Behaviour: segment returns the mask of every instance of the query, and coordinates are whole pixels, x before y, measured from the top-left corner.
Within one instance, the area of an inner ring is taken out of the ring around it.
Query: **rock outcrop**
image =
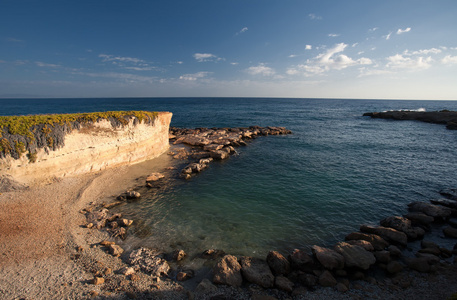
[[[110,119],[99,118],[93,121],[85,123],[76,123],[77,125],[60,124],[44,125],[40,127],[41,131],[33,128],[30,130],[40,131],[44,140],[37,144],[28,144],[30,140],[36,141],[40,136],[31,138],[18,135],[7,135],[5,127],[3,131],[2,141],[9,139],[23,139],[25,140],[16,144],[20,146],[16,152],[3,153],[0,157],[0,176],[11,176],[20,183],[31,183],[55,177],[63,177],[98,171],[108,168],[139,162],[157,157],[166,151],[169,146],[168,132],[172,114],[168,112],[155,113],[154,117],[142,120],[133,115],[126,115],[120,118],[122,122],[117,123]],[[47,142],[45,135],[62,127],[62,133],[56,136],[63,140],[58,143],[49,137]],[[33,148],[34,153],[25,153]]]
[[[453,130],[457,130],[457,112],[455,111],[441,110],[443,111],[433,111],[429,112],[421,111],[406,111],[401,110],[401,111],[372,112],[365,113],[363,116],[369,116],[373,118],[377,118],[399,120],[414,120],[426,122],[431,123],[442,124],[446,124],[446,128]]]

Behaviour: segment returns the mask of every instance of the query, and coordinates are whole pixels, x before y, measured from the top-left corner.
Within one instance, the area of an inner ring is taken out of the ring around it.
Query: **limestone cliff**
[[[168,132],[172,114],[168,112],[151,113],[145,112],[128,112],[121,114],[113,112],[99,114],[109,116],[105,118],[98,116],[93,118],[93,114],[81,114],[85,118],[75,118],[58,123],[35,124],[24,134],[17,134],[12,129],[14,125],[4,126],[1,137],[0,176],[10,175],[17,181],[24,183],[31,183],[55,177],[61,177],[99,171],[107,168],[139,162],[156,157],[165,152],[169,145]],[[108,113],[116,113],[114,117]],[[20,124],[24,123],[23,119]]]

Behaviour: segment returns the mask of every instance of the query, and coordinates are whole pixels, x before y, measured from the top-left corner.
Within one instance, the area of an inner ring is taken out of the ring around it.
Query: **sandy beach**
[[[80,211],[95,203],[108,202],[121,193],[143,181],[147,174],[163,170],[172,164],[172,159],[166,154],[156,159],[138,164],[106,170],[98,173],[60,179],[44,183],[21,190],[4,192],[0,196],[0,294],[2,299],[195,299],[259,299],[437,299],[447,299],[457,291],[457,279],[454,275],[457,270],[455,264],[439,265],[436,272],[428,274],[419,273],[415,271],[405,271],[393,277],[378,279],[367,277],[362,280],[354,281],[348,291],[343,293],[334,288],[318,288],[313,291],[295,292],[291,294],[274,289],[264,290],[254,285],[248,285],[242,288],[222,286],[208,290],[206,295],[195,293],[195,287],[166,277],[154,277],[141,272],[128,276],[119,271],[128,266],[122,257],[113,257],[99,243],[104,240],[119,241],[109,236],[107,232],[85,228],[86,218]],[[106,278],[102,284],[93,284],[94,275]]]

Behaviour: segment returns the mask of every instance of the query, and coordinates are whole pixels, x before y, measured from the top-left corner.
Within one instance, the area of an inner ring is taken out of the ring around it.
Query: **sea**
[[[271,249],[287,253],[296,248],[307,249],[312,245],[329,246],[344,239],[345,235],[358,230],[361,224],[377,225],[386,216],[407,214],[407,204],[414,201],[426,201],[440,197],[439,190],[457,187],[456,167],[457,163],[457,131],[447,130],[445,126],[414,121],[400,121],[376,119],[362,116],[366,112],[394,110],[457,110],[457,101],[424,101],[337,99],[239,98],[98,98],[94,99],[0,99],[0,115],[16,115],[129,110],[169,111],[173,113],[171,126],[187,128],[210,127],[283,126],[293,131],[292,135],[260,137],[237,149],[237,154],[224,161],[212,163],[208,169],[189,180],[179,180],[159,192],[144,189],[142,199],[116,209],[135,221],[124,243],[125,247],[147,246],[167,251],[180,248],[194,256],[206,249],[220,249],[235,255],[265,256]]]

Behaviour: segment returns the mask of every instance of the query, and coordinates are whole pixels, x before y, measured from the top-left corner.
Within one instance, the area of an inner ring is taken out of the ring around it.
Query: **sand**
[[[120,275],[119,270],[128,265],[120,258],[111,256],[99,243],[106,239],[113,240],[106,231],[85,228],[86,218],[80,211],[95,202],[99,203],[111,199],[137,184],[150,173],[160,171],[173,164],[170,157],[164,155],[159,158],[137,165],[106,170],[99,173],[61,179],[20,190],[4,192],[0,195],[0,299],[131,299],[211,299],[214,295],[220,299],[254,299],[256,294],[274,296],[274,298],[256,298],[262,299],[446,299],[457,291],[457,269],[455,264],[440,267],[436,274],[420,274],[414,271],[404,274],[399,278],[387,278],[378,282],[357,281],[347,293],[340,293],[334,288],[319,288],[315,291],[295,296],[275,290],[265,291],[250,285],[243,289],[219,286],[217,290],[208,295],[196,295],[193,288],[166,278],[158,279],[139,272],[136,277]],[[93,285],[92,280],[96,274],[102,274],[106,283],[99,285]]]

